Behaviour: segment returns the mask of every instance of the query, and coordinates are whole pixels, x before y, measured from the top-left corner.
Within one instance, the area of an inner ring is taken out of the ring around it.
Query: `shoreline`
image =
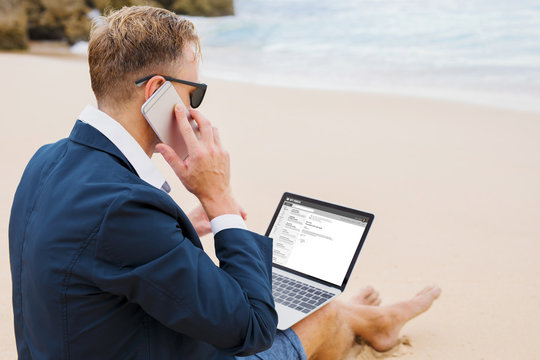
[[[388,87],[366,88],[359,86],[346,86],[340,87],[327,85],[323,86],[307,79],[297,81],[293,84],[288,83],[284,78],[271,78],[251,80],[244,76],[236,74],[226,70],[221,71],[210,69],[205,69],[204,61],[201,67],[201,77],[242,84],[283,88],[295,90],[307,90],[356,93],[366,95],[375,95],[404,97],[408,98],[447,101],[451,103],[460,103],[535,114],[540,114],[540,103],[536,97],[513,96],[476,91],[466,91],[455,89],[441,88],[413,87],[406,88]],[[24,51],[0,51],[0,54],[15,54],[77,60],[87,62],[87,55],[73,52],[70,47],[65,41],[32,41],[28,50]]]
[[[422,99],[443,101],[492,108],[536,114],[540,115],[540,104],[536,97],[524,98],[526,97],[515,97],[512,102],[508,102],[508,96],[501,94],[490,94],[477,91],[465,91],[445,89],[421,88],[397,89],[383,88],[363,88],[359,86],[346,86],[341,88],[328,86],[321,86],[314,84],[308,84],[309,81],[292,84],[288,84],[284,81],[278,80],[250,80],[234,75],[226,74],[225,72],[211,71],[205,72],[203,70],[202,74],[211,79],[216,79],[224,81],[251,85],[273,87],[295,90],[307,90],[356,93],[362,95],[377,95],[394,97],[402,97],[414,99]]]

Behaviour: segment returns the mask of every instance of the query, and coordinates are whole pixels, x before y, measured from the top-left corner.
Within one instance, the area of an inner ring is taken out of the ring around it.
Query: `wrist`
[[[240,215],[240,209],[238,205],[229,190],[222,193],[199,197],[199,201],[200,201],[207,215],[209,220],[211,220],[218,216],[228,214],[235,214]]]

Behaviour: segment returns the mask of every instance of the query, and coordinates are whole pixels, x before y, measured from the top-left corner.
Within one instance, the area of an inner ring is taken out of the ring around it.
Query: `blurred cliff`
[[[103,13],[108,10],[120,8],[124,6],[141,5],[148,5],[166,8],[176,13],[181,14],[199,16],[219,16],[230,15],[234,14],[233,0],[0,0],[0,49],[27,49],[29,40],[64,40],[71,44],[88,38],[92,14]]]

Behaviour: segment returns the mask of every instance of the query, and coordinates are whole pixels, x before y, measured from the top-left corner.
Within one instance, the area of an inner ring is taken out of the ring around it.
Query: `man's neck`
[[[157,143],[157,140],[153,130],[144,118],[139,109],[135,106],[120,110],[111,108],[106,106],[98,105],[99,109],[111,117],[123,126],[138,143],[149,157],[151,158],[154,152],[155,147]]]

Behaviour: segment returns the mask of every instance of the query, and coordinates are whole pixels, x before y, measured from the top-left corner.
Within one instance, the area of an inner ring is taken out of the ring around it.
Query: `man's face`
[[[192,46],[186,46],[184,50],[183,58],[181,68],[177,73],[170,75],[179,79],[180,79],[198,83],[199,82],[199,65],[198,58],[195,54]],[[172,82],[175,88],[185,105],[189,108],[190,106],[190,94],[196,89],[193,87],[188,85]]]

